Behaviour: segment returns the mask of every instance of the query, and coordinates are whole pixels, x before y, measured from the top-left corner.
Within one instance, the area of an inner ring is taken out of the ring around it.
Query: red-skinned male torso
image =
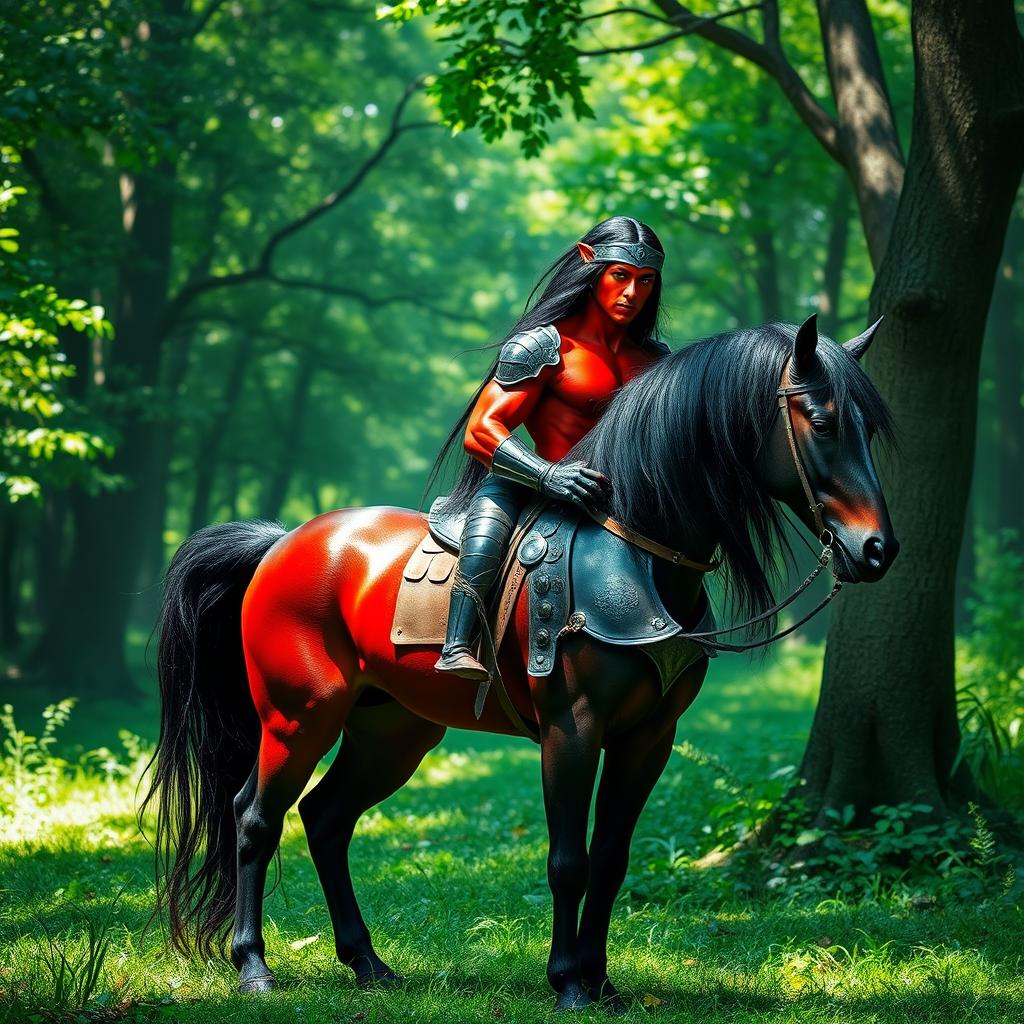
[[[525,426],[540,457],[552,462],[561,460],[597,422],[615,391],[661,355],[655,348],[641,348],[629,341],[628,328],[652,294],[657,271],[614,262],[605,267],[591,286],[589,299],[581,313],[554,323],[560,337],[560,358],[557,366],[546,365],[536,377],[508,386],[491,379],[483,389],[470,416],[465,436],[466,451],[490,468],[495,449],[521,424]],[[588,263],[594,258],[593,249],[578,242],[581,258]]]
[[[509,386],[490,380],[482,392],[468,421],[465,442],[467,451],[489,467],[495,449],[520,424],[524,425],[534,442],[538,455],[549,461],[559,461],[594,426],[615,392],[641,370],[661,357],[658,351],[638,347],[623,337],[613,349],[603,341],[592,341],[573,336],[570,324],[556,324],[561,337],[560,362],[555,366],[546,366],[537,377]]]

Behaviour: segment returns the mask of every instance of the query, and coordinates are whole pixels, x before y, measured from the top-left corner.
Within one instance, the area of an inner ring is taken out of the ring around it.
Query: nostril
[[[885,547],[881,539],[877,537],[871,537],[864,543],[864,558],[868,565],[875,569],[882,567],[885,561]]]

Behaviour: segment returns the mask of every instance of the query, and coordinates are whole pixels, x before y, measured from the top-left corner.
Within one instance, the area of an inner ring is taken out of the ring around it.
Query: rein
[[[806,590],[823,570],[832,566],[834,535],[825,527],[822,515],[823,503],[816,501],[796,439],[789,400],[790,396],[817,390],[814,385],[782,385],[781,380],[777,392],[777,409],[783,413],[788,442],[798,476],[822,547],[816,566],[791,594],[765,611],[740,624],[715,630],[697,633],[678,633],[678,637],[692,640],[705,647],[719,651],[742,652],[758,648],[780,640],[804,624],[834,599],[843,586],[832,569],[833,585],[829,593],[809,612],[796,622],[766,639],[745,644],[732,644],[711,639],[745,629],[771,618],[790,604]],[[709,563],[697,562],[687,558],[681,553],[632,530],[611,517],[592,512],[591,516],[597,523],[617,536],[675,565],[682,565],[706,573],[713,571],[721,564],[719,559]],[[792,356],[783,367],[782,379],[786,378]]]

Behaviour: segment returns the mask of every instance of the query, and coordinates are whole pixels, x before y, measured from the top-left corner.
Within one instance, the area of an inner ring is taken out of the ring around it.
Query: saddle
[[[631,544],[565,504],[536,502],[523,510],[511,539],[508,559],[491,598],[491,629],[497,647],[520,589],[526,589],[529,612],[528,672],[539,678],[550,674],[555,665],[559,638],[580,631],[609,644],[640,647],[657,665],[664,694],[692,663],[702,656],[714,657],[717,652],[683,636],[684,627],[673,619],[656,589],[651,554]],[[448,607],[465,515],[452,515],[445,512],[445,498],[436,498],[428,515],[428,530],[405,566],[390,639],[395,644],[443,645]],[[702,590],[703,614],[693,633],[714,630],[715,620]]]

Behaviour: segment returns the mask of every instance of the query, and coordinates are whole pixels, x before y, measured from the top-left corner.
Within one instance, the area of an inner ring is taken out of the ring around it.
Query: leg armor
[[[469,508],[460,544],[460,557],[451,599],[446,640],[435,669],[476,681],[488,679],[488,672],[474,654],[475,641],[479,630],[477,607],[470,590],[485,604],[505,556],[509,539],[520,511],[532,496],[525,488],[490,475],[473,498]]]

